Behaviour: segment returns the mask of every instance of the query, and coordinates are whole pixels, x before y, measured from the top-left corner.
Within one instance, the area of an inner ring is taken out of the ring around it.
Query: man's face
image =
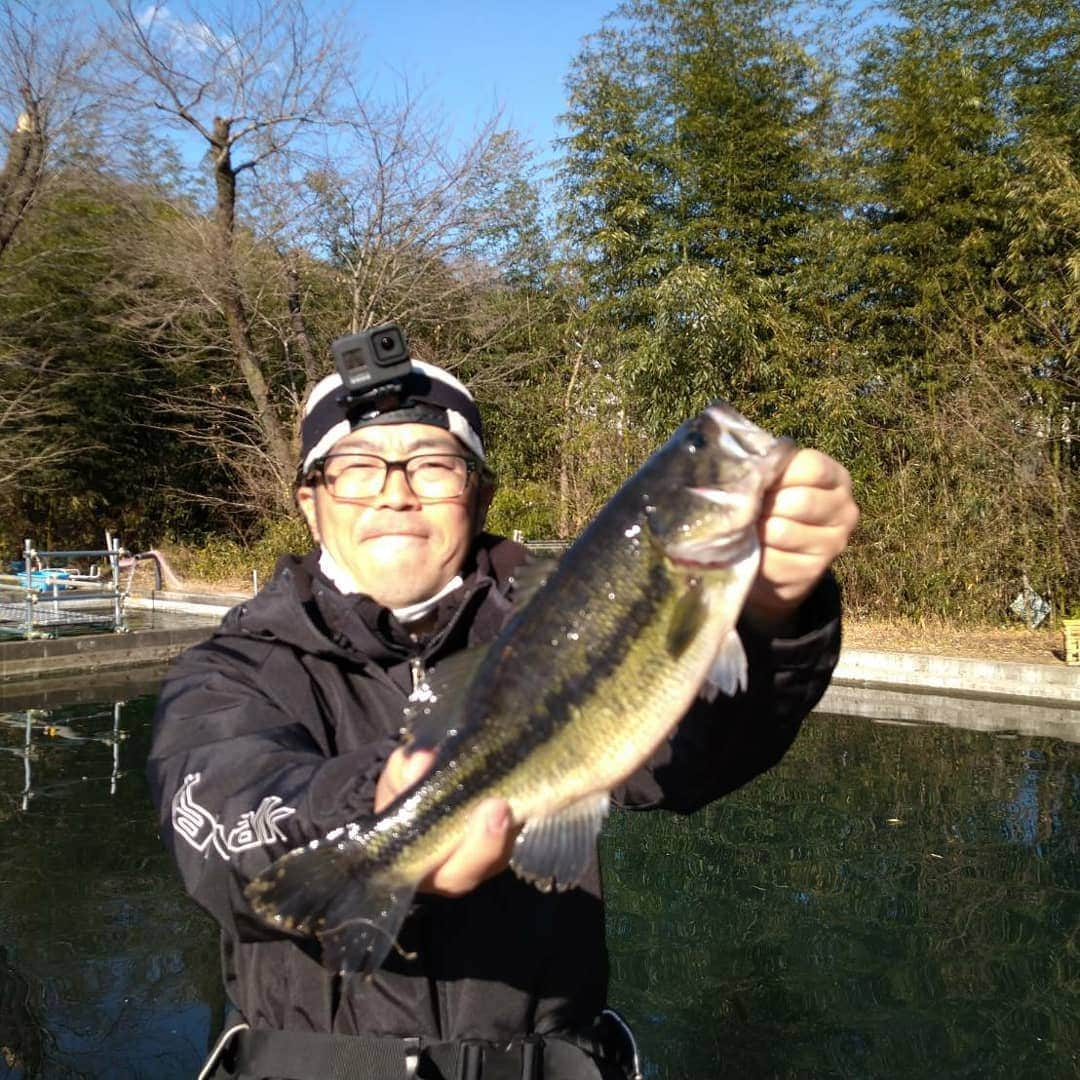
[[[461,570],[480,519],[480,495],[474,473],[464,493],[455,499],[422,500],[411,492],[402,468],[389,469],[382,492],[358,503],[335,500],[321,483],[299,489],[297,497],[315,541],[323,545],[340,567],[349,570],[359,590],[387,607],[400,607],[431,598]],[[429,424],[408,423],[370,426],[354,431],[335,445],[331,453],[371,453],[390,460],[402,460],[421,453],[465,454],[462,444],[451,433]]]

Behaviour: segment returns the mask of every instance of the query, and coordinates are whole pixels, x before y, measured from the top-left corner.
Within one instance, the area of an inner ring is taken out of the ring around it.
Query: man
[[[482,531],[493,488],[486,467],[481,417],[467,388],[443,370],[416,362],[399,397],[363,414],[349,407],[337,374],[318,384],[305,407],[298,500],[318,549],[304,557],[286,556],[261,594],[230,612],[212,638],[179,658],[163,686],[148,769],[164,830],[189,891],[222,925],[224,974],[238,1032],[202,1075],[309,1077],[624,1077],[618,1023],[605,1014],[607,969],[599,875],[595,866],[579,888],[544,894],[505,869],[516,828],[505,803],[492,799],[478,808],[461,843],[423,884],[394,951],[371,979],[334,976],[321,966],[317,941],[273,930],[252,916],[243,886],[285,852],[384,807],[430,768],[432,755],[401,748],[402,710],[430,664],[496,635],[513,610],[515,573],[527,557],[522,546]],[[740,626],[750,666],[747,690],[711,705],[700,698],[650,762],[612,794],[624,806],[692,811],[742,784],[780,759],[826,686],[839,649],[839,597],[827,567],[845,545],[858,517],[846,471],[829,457],[805,449],[794,456],[765,501],[762,565]]]

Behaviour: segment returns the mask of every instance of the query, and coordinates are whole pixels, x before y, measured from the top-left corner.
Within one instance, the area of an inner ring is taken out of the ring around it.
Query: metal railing
[[[127,554],[117,538],[107,534],[105,550],[38,550],[29,538],[24,541],[22,568],[13,582],[0,581],[0,633],[29,639],[55,637],[65,632],[106,629],[115,632],[127,632],[124,610],[127,590],[121,588],[120,559]],[[85,572],[74,566],[54,566],[54,560],[94,560]],[[101,574],[101,563],[108,561],[109,575]]]
[[[548,540],[525,540],[524,543],[526,547],[531,553],[540,555],[555,556],[563,554],[571,545],[570,541]]]
[[[555,540],[527,539],[523,531],[515,529],[512,533],[512,539],[517,542],[523,544],[532,554],[551,556],[561,555],[572,545],[572,540]]]

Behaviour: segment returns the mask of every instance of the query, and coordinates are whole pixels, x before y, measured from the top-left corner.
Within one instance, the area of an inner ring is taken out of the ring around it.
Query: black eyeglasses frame
[[[384,492],[392,468],[401,467],[409,491],[425,502],[448,501],[460,497],[468,488],[471,477],[475,474],[482,479],[491,476],[485,463],[470,454],[432,451],[421,452],[402,459],[390,459],[368,451],[330,453],[314,460],[300,481],[297,487],[312,486],[316,483],[321,483],[330,498],[338,502],[355,503],[364,503]],[[353,498],[344,498],[335,494],[327,481],[325,471],[327,463],[335,457],[371,457],[382,461],[385,467],[383,482],[378,491],[366,496]],[[421,457],[453,457],[464,461],[466,465],[466,475],[461,491],[454,495],[430,497],[418,494],[413,488],[407,469],[409,462]]]

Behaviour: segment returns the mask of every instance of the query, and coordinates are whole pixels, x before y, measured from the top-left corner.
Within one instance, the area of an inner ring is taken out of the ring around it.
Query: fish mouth
[[[695,496],[726,509],[733,509],[745,503],[746,496],[741,492],[737,492],[721,488],[697,487],[690,487],[685,489]]]
[[[722,452],[737,460],[745,461],[754,458],[767,457],[777,449],[778,444],[785,444],[788,440],[778,439],[747,419],[725,402],[714,402],[703,410],[718,430],[717,445]]]
[[[745,527],[721,534],[666,544],[664,551],[666,557],[674,564],[681,567],[702,570],[715,570],[731,566],[758,551],[759,545],[755,522]]]
[[[745,490],[704,487],[686,487],[686,492],[714,507],[722,508],[727,525],[721,530],[682,540],[676,539],[666,549],[669,558],[678,565],[699,567],[703,569],[723,567],[738,561],[750,553],[757,541],[756,522],[750,515],[750,501]]]

